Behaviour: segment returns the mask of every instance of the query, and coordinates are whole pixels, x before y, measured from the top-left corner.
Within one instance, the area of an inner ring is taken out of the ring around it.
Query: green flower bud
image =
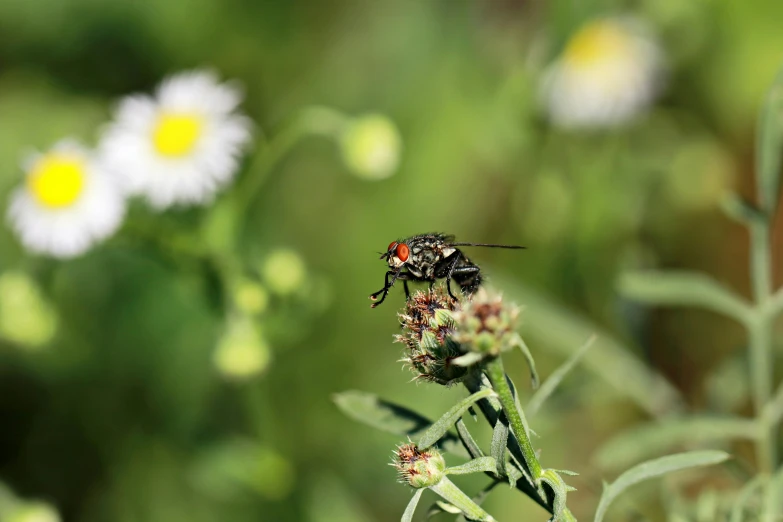
[[[269,288],[274,292],[281,295],[288,295],[293,293],[297,290],[304,284],[306,277],[306,267],[300,255],[292,250],[284,249],[280,249],[271,253],[266,260],[262,268],[264,279]]]
[[[42,294],[34,280],[22,272],[9,271],[0,276],[0,336],[24,348],[36,349],[48,343],[56,332],[58,320],[56,313]]]
[[[459,342],[463,351],[479,353],[488,357],[496,357],[502,352],[512,347],[518,337],[516,333],[516,326],[519,310],[516,306],[503,303],[501,296],[497,294],[491,296],[486,290],[482,289],[462,309],[454,313],[456,331],[452,336],[455,341]]]
[[[459,381],[467,375],[468,370],[451,362],[462,354],[459,344],[451,338],[454,331],[454,313],[459,305],[450,298],[442,287],[437,287],[426,292],[416,292],[406,303],[403,313],[399,314],[404,332],[396,337],[396,341],[404,344],[407,348],[404,360],[418,378],[444,385],[452,384]]]
[[[260,315],[267,309],[269,298],[267,290],[261,285],[251,280],[243,279],[234,286],[233,293],[233,300],[235,305],[240,312],[251,315]]]
[[[392,121],[383,115],[375,114],[369,114],[355,119],[347,125],[340,139],[340,143],[344,160],[353,173],[362,178],[372,180],[384,179],[390,177],[396,171],[400,158],[401,140],[398,130]]]
[[[414,443],[398,446],[392,465],[397,469],[400,482],[406,483],[415,488],[423,488],[437,485],[445,475],[446,463],[440,452],[433,448],[428,448],[424,450],[419,449]]]
[[[246,380],[261,374],[267,367],[270,361],[271,353],[269,348],[252,319],[247,316],[239,316],[229,320],[225,331],[219,341],[214,354],[214,363],[219,371],[228,378],[236,380]]]

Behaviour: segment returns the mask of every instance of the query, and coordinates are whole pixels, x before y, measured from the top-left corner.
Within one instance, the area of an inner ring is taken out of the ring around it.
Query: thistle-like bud
[[[406,483],[415,488],[423,488],[437,485],[445,475],[446,464],[442,455],[434,448],[421,449],[412,443],[398,446],[392,465],[397,469],[400,482]]]
[[[399,315],[404,332],[396,337],[396,341],[404,344],[407,348],[404,360],[418,378],[444,385],[456,383],[468,373],[466,368],[452,364],[453,360],[462,355],[459,344],[452,338],[454,331],[454,314],[460,304],[451,299],[442,287],[437,287],[426,292],[418,291],[407,302],[403,312]]]
[[[510,349],[517,342],[516,323],[520,310],[514,305],[504,303],[499,294],[490,295],[486,290],[481,289],[470,302],[465,303],[461,310],[454,312],[454,318],[456,325],[456,331],[452,336],[454,340],[460,344],[463,351],[479,354],[485,357],[496,357],[503,351]]]

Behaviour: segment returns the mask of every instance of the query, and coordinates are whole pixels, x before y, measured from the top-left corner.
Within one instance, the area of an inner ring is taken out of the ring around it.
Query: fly
[[[458,247],[465,246],[474,246],[515,249],[524,249],[524,246],[455,242],[453,235],[435,233],[418,235],[390,243],[386,251],[379,257],[387,261],[389,268],[385,275],[384,287],[369,296],[375,302],[370,306],[374,308],[383,302],[389,291],[397,280],[403,280],[406,298],[411,298],[407,281],[422,282],[430,282],[430,287],[439,279],[445,279],[448,292],[452,299],[457,299],[452,292],[451,285],[452,280],[459,286],[462,293],[471,296],[479,287],[483,279],[479,266],[470,261]]]

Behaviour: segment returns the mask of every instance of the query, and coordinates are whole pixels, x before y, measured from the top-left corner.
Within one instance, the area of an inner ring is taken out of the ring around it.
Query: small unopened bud
[[[243,279],[234,286],[233,297],[234,303],[240,312],[250,315],[260,315],[267,309],[269,298],[267,290],[261,285],[251,280],[245,280]]]
[[[271,253],[265,262],[262,268],[264,279],[268,287],[274,292],[281,295],[288,295],[293,293],[299,289],[304,283],[306,278],[306,268],[304,262],[299,254],[292,250],[286,249],[280,249]]]
[[[406,483],[415,488],[423,488],[437,485],[445,475],[446,464],[442,455],[435,448],[420,449],[413,443],[398,446],[392,465],[397,469],[400,482]]]
[[[343,157],[348,167],[358,176],[365,179],[376,180],[387,178],[393,174],[397,168],[400,157],[401,141],[399,133],[393,122],[387,117],[377,114],[370,114],[355,119],[349,123],[340,139]]]
[[[55,334],[58,321],[57,315],[45,298],[34,280],[22,272],[10,271],[0,276],[0,336],[24,348],[36,349],[46,344]]]
[[[517,338],[516,329],[516,321],[520,310],[515,306],[504,303],[500,295],[490,295],[486,290],[481,289],[470,302],[454,314],[456,326],[456,331],[453,335],[454,340],[460,343],[462,350],[481,354],[490,357],[494,357],[513,346]]]
[[[270,362],[271,354],[268,346],[251,318],[246,316],[239,316],[229,320],[225,331],[218,343],[214,355],[214,362],[219,371],[228,378],[236,380],[246,380],[256,376],[263,372]]]
[[[451,338],[454,331],[454,314],[460,305],[449,297],[443,287],[437,287],[426,292],[416,292],[407,302],[403,312],[399,315],[404,332],[396,337],[396,341],[405,344],[407,351],[404,360],[418,378],[444,385],[452,384],[462,379],[469,371],[465,368],[451,363],[462,354],[459,344]]]

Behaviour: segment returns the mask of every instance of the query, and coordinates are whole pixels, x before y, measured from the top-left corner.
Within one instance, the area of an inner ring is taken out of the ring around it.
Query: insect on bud
[[[501,296],[497,294],[492,295],[482,288],[462,309],[454,313],[456,331],[453,335],[454,340],[460,343],[463,350],[480,354],[490,357],[496,357],[502,352],[512,347],[517,339],[516,326],[519,310],[516,306],[503,303]]]
[[[446,466],[445,461],[440,452],[433,448],[429,448],[422,450],[412,443],[398,446],[392,465],[397,469],[400,482],[406,483],[415,488],[423,488],[437,485],[443,479]]]
[[[443,287],[439,286],[426,292],[416,292],[407,302],[403,313],[399,314],[404,332],[396,337],[396,341],[404,344],[408,348],[404,360],[418,378],[444,385],[452,384],[462,379],[469,372],[466,368],[452,364],[453,360],[462,355],[459,344],[451,338],[454,331],[454,313],[460,306],[450,298]]]

